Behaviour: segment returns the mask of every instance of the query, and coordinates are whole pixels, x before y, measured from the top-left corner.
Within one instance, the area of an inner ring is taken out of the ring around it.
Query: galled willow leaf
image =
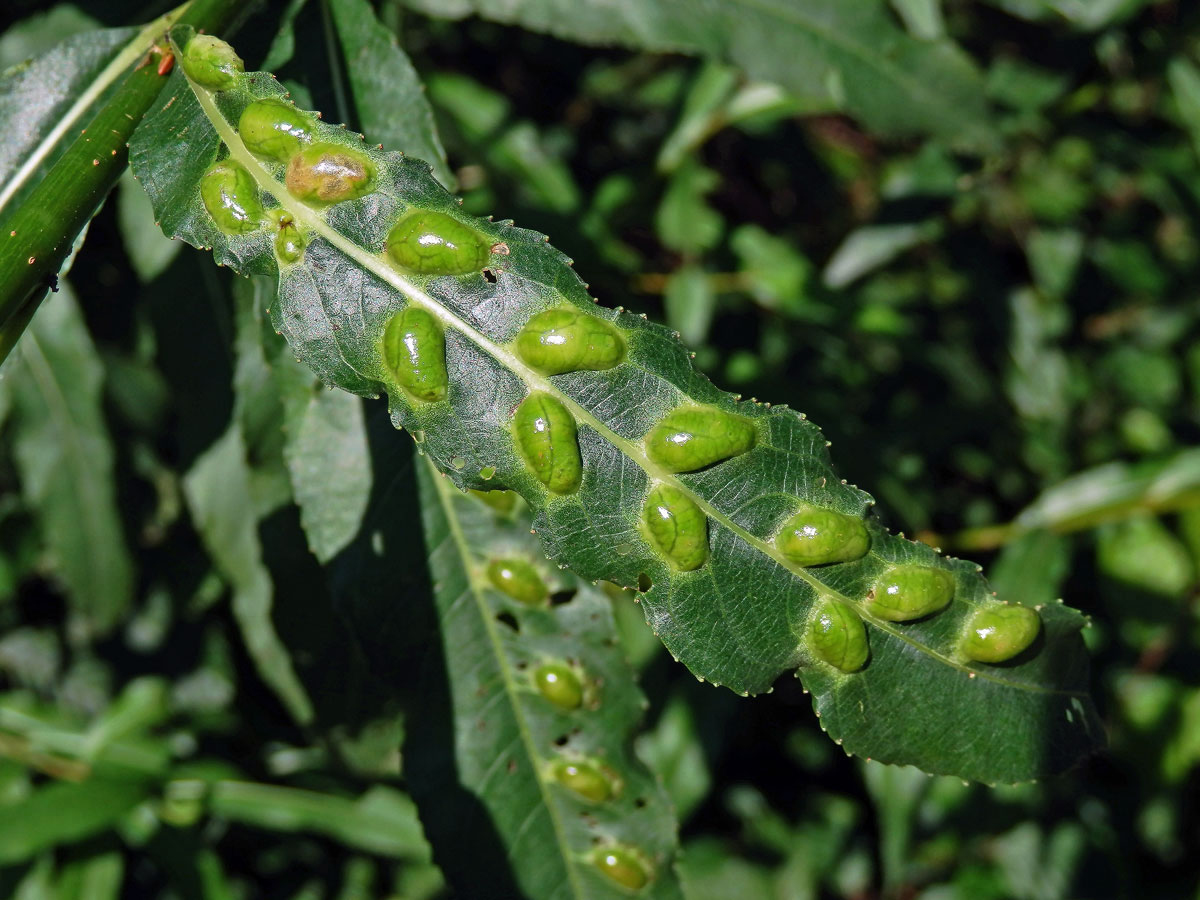
[[[1087,690],[1087,657],[1079,633],[1084,617],[1058,603],[1039,609],[1039,631],[1032,645],[1004,663],[972,663],[962,649],[974,612],[998,604],[976,566],[888,533],[869,514],[872,498],[835,476],[820,429],[789,408],[740,402],[694,371],[688,351],[665,329],[632,314],[596,308],[566,258],[537,233],[465,215],[419,161],[365,147],[357,137],[308,115],[288,162],[248,149],[236,127],[268,109],[255,101],[287,99],[268,73],[242,73],[228,90],[203,87],[179,73],[134,137],[130,157],[167,234],[214,251],[215,259],[244,273],[280,274],[273,321],[301,359],[328,383],[368,397],[388,392],[393,419],[460,488],[511,488],[528,500],[546,553],[581,576],[642,589],[648,620],[672,653],[700,677],[747,694],[765,691],[782,672],[797,668],[826,730],[851,753],[987,782],[1018,781],[1064,769],[1102,742],[1102,732]],[[848,632],[864,622],[868,658],[856,669],[858,637]],[[812,624],[828,602],[842,603],[824,631]],[[696,547],[697,528],[706,535],[706,553]]]
[[[680,898],[673,868],[676,824],[662,785],[631,753],[632,733],[646,705],[618,644],[609,597],[545,562],[523,509],[500,513],[475,496],[462,493],[423,460],[417,464],[425,536],[442,647],[427,660],[421,713],[405,742],[405,771],[438,860],[462,897],[623,898],[631,887],[643,898]]]

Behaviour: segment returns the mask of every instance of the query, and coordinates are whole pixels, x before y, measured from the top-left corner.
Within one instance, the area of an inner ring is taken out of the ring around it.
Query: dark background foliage
[[[1195,897],[1200,704],[1197,605],[1200,558],[1200,241],[1200,8],[1185,2],[1135,3],[1085,22],[1017,1],[944,4],[944,26],[983,70],[998,133],[982,154],[936,139],[886,139],[757,84],[722,63],[573,44],[476,19],[441,21],[384,2],[380,19],[397,28],[426,86],[467,208],[547,232],[608,305],[624,305],[678,328],[718,384],[803,410],[827,432],[840,473],[876,494],[888,525],[984,564],[998,589],[1046,601],[1060,597],[1089,615],[1095,689],[1111,738],[1110,751],[1054,781],[992,789],[846,758],[823,734],[794,678],[752,702],[698,683],[650,637],[630,599],[613,592],[628,651],[651,701],[640,746],[662,775],[679,811],[689,897]],[[425,590],[417,529],[413,567],[367,610],[333,603],[290,504],[258,526],[277,594],[273,621],[317,710],[313,724],[301,728],[255,672],[215,567],[186,510],[182,477],[234,415],[231,278],[197,253],[162,243],[134,184],[124,184],[95,220],[69,278],[93,341],[133,587],[127,607],[76,608],[31,494],[16,457],[47,438],[16,433],[3,414],[21,399],[0,393],[0,807],[0,896],[71,896],[71,879],[116,877],[123,897],[436,897],[441,881],[414,826],[396,746],[406,727],[415,655],[400,642],[385,669],[356,626],[389,620],[392,605]],[[299,93],[354,124],[323,53],[300,50],[277,73]],[[78,742],[93,742],[95,766],[134,753],[145,774],[98,800],[59,770],[79,763]],[[246,799],[188,794],[199,770],[255,782],[263,793]],[[275,7],[242,28],[238,50],[255,66],[268,50]],[[75,7],[107,26],[145,19],[141,3],[82,3]],[[298,48],[324,47],[322,18],[313,4],[295,19]],[[277,476],[270,438],[248,440],[263,495]],[[80,836],[60,824],[100,810],[104,821]],[[25,19],[23,41],[47,41],[47,28]],[[40,4],[14,3],[7,16],[42,15]],[[18,41],[3,65],[34,52]]]

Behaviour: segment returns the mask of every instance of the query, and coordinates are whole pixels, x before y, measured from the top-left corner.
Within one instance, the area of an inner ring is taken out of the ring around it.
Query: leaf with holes
[[[406,738],[406,772],[436,854],[462,896],[499,896],[621,898],[629,887],[646,897],[675,898],[682,896],[673,872],[676,826],[662,785],[631,753],[633,730],[645,706],[618,642],[607,595],[546,563],[524,510],[500,514],[473,495],[463,494],[424,460],[417,465],[422,512],[441,641],[426,663],[420,723]],[[516,884],[497,883],[510,871]]]
[[[1002,660],[981,661],[966,637],[976,614],[1023,598],[994,598],[978,567],[890,534],[870,515],[872,498],[835,476],[821,430],[787,407],[744,402],[717,389],[692,367],[691,355],[670,331],[631,314],[596,307],[566,258],[535,232],[465,214],[418,160],[369,148],[357,137],[292,107],[270,74],[240,72],[228,88],[211,88],[190,79],[184,65],[133,139],[130,158],[167,234],[213,250],[216,260],[241,272],[279,274],[272,320],[300,358],[327,383],[367,397],[388,394],[392,417],[459,488],[510,488],[527,499],[546,553],[581,576],[641,588],[648,620],[672,653],[700,677],[746,694],[766,691],[780,674],[797,668],[825,728],[848,752],[988,782],[1019,781],[1065,769],[1102,742],[1102,731],[1088,692],[1082,616],[1058,603],[1034,609],[1039,624],[1030,644]],[[256,135],[279,109],[275,131],[295,139],[286,153],[248,142],[237,123],[252,122]],[[839,604],[836,625],[821,626],[831,601]],[[855,620],[865,627],[867,656],[862,661]]]

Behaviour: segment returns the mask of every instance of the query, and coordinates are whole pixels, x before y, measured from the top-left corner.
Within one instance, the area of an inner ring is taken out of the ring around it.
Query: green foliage
[[[1197,14],[1187,3],[1103,2],[679,4],[380,0],[280,1],[256,9],[233,39],[248,67],[276,71],[290,100],[433,166],[437,181],[463,197],[444,214],[490,238],[508,227],[474,218],[494,213],[552,236],[600,300],[634,315],[560,302],[566,271],[520,316],[498,303],[471,307],[474,325],[530,367],[517,337],[532,318],[565,309],[614,329],[624,349],[615,367],[538,376],[589,391],[639,358],[640,314],[682,333],[697,370],[747,396],[793,403],[822,425],[840,473],[876,493],[879,512],[809,501],[884,540],[882,524],[986,566],[990,591],[964,607],[961,579],[947,609],[891,627],[965,661],[974,619],[1027,607],[1040,623],[1028,649],[941,684],[882,667],[880,627],[828,594],[788,615],[789,644],[806,680],[781,677],[752,702],[697,682],[651,631],[706,605],[656,606],[663,584],[712,578],[723,526],[666,480],[631,478],[591,518],[562,522],[554,537],[624,526],[616,544],[591,540],[603,565],[628,566],[648,593],[589,588],[544,559],[503,465],[439,442],[430,422],[409,431],[455,481],[472,480],[478,502],[436,483],[483,524],[478,544],[495,550],[469,570],[485,601],[450,613],[479,630],[491,608],[511,658],[443,634],[407,437],[395,434],[381,405],[328,389],[274,330],[277,268],[305,276],[324,238],[283,209],[290,194],[258,193],[262,224],[249,234],[270,278],[241,281],[160,232],[143,187],[127,177],[45,304],[0,323],[0,432],[0,810],[0,896],[30,897],[423,898],[457,894],[515,896],[541,863],[615,896],[651,895],[672,884],[673,822],[629,832],[645,770],[627,754],[631,735],[684,826],[678,876],[687,897],[1189,897],[1195,894],[1193,803],[1200,707],[1195,597],[1200,558],[1198,279]],[[1065,621],[1058,599],[1081,609],[1109,750],[1050,780],[993,789],[846,757],[820,730],[846,728],[892,682],[881,722],[1003,741],[1044,726],[1039,712],[1008,715],[980,678],[1011,678]],[[0,217],[34,209],[25,199],[77,135],[90,168],[101,133],[88,121],[135,63],[155,82],[163,26],[99,31],[143,20],[133,6],[81,2],[31,14],[0,36],[0,68],[45,53],[0,79],[5,142]],[[513,745],[522,787],[512,800],[538,835],[551,810],[568,810],[569,842],[512,843],[525,821],[505,810],[506,764],[480,790],[464,784],[518,708],[618,735],[569,737],[572,753]],[[459,402],[463,334],[444,325],[447,400],[420,401],[384,368],[381,315],[376,380],[431,413]],[[529,564],[543,584],[532,607],[489,587],[489,561]],[[650,705],[639,713],[631,687],[612,726],[608,659],[631,661]],[[529,663],[486,709],[462,687],[509,659]],[[728,608],[770,608],[772,575],[758,571],[727,596]],[[758,535],[778,548],[805,495],[786,491]],[[930,725],[924,711],[948,689],[967,695],[948,726]],[[516,453],[509,460],[534,502],[570,503],[575,494],[549,495]],[[485,243],[496,297],[519,261]],[[30,369],[40,346],[66,404],[56,407]],[[632,447],[684,398],[675,395],[629,435]],[[585,492],[591,472],[588,425],[576,426]],[[39,194],[47,234],[71,215]],[[634,894],[614,880],[653,869],[654,881]],[[757,430],[755,448],[715,467],[742,465],[775,439]],[[519,401],[498,396],[484,411],[504,421]],[[818,676],[834,702],[806,714]],[[364,148],[353,136],[313,125],[343,149]],[[602,819],[603,847],[587,847],[591,815]],[[386,227],[369,248],[389,268]],[[762,425],[749,403],[717,406]],[[717,626],[709,641],[733,645],[738,629]],[[180,170],[209,165],[177,153]]]
[[[262,74],[253,74],[215,93],[196,83],[178,83],[172,102],[147,119],[132,145],[133,169],[148,189],[167,234],[201,245],[213,240],[216,258],[245,272],[270,271],[273,258],[258,236],[237,231],[195,201],[195,166],[226,155],[252,173],[256,191],[271,195],[311,236],[302,268],[281,269],[274,322],[309,366],[337,386],[369,396],[389,387],[394,422],[424,436],[423,449],[463,488],[482,488],[485,481],[519,490],[535,510],[548,553],[584,574],[647,590],[648,617],[669,648],[702,677],[745,693],[763,691],[781,670],[806,662],[806,648],[795,641],[815,601],[826,594],[859,610],[877,635],[872,659],[854,687],[801,671],[826,728],[853,753],[991,781],[1013,781],[1059,770],[1100,741],[1100,731],[1078,673],[1080,618],[1051,606],[1044,650],[1010,672],[977,672],[951,661],[961,620],[985,604],[983,583],[968,566],[956,577],[915,546],[878,532],[871,539],[861,519],[867,501],[851,487],[839,492],[813,426],[787,409],[736,408],[682,365],[679,345],[629,316],[609,322],[585,312],[580,284],[546,243],[507,224],[465,220],[420,164],[355,147],[333,128],[316,125],[314,143],[299,145],[287,161],[252,151],[232,124],[249,120],[257,141],[257,110],[276,88]],[[624,491],[632,473],[672,485],[711,520],[712,557],[703,576],[684,580],[678,560],[665,561],[639,537],[645,506]],[[1014,718],[1037,717],[1053,750],[1008,746],[1003,754],[959,750],[927,740],[944,726],[918,717],[899,730],[880,714],[891,706],[880,690],[959,697],[958,707],[939,702],[943,721],[986,730],[1001,708]],[[536,576],[513,563],[492,580],[527,602],[537,602]],[[768,543],[779,527],[776,507],[790,495],[824,519],[784,524],[782,542]],[[416,391],[421,358],[443,358],[449,385]],[[186,135],[188,168],[163,155]],[[841,705],[843,691],[870,692],[874,704]],[[796,480],[774,461],[777,453],[811,474]],[[392,267],[370,252],[383,232]],[[728,603],[752,581],[761,587],[738,607]],[[511,353],[504,344],[514,322],[526,321]],[[503,319],[480,317],[479,308],[503,303]],[[346,292],[346,271],[363,280],[361,290]],[[803,548],[797,534],[812,529],[819,539]],[[537,376],[548,371],[574,379],[551,382]],[[537,313],[543,291],[553,298],[551,308]],[[910,671],[908,687],[888,666]],[[557,356],[542,351],[546,331]],[[933,620],[958,595],[954,611]],[[893,627],[927,618],[926,627]],[[921,648],[915,666],[906,651]],[[972,679],[965,693],[955,683]]]

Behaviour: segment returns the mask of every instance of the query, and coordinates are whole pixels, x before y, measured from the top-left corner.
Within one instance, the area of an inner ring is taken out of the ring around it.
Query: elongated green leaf
[[[455,182],[446,160],[446,154],[434,130],[433,115],[419,78],[408,57],[400,47],[394,34],[379,22],[370,3],[365,0],[332,0],[330,5],[346,65],[348,77],[360,125],[370,139],[430,162],[439,182],[452,190]]]
[[[426,538],[443,648],[431,661],[421,728],[409,737],[407,770],[439,861],[463,896],[527,896],[533,898],[623,897],[629,894],[598,871],[597,854],[628,853],[651,881],[643,896],[680,897],[672,869],[676,829],[664,791],[631,751],[632,732],[645,704],[621,655],[607,596],[546,566],[525,518],[499,515],[473,496],[462,494],[427,464],[418,466]],[[569,600],[550,607],[548,594],[532,605],[503,594],[489,577],[500,560],[534,566],[543,592],[572,593]],[[568,763],[591,769],[586,798],[559,783],[555,768]],[[567,696],[537,693],[536,676],[546,666],[556,666]],[[500,889],[509,868],[515,884]],[[493,849],[503,854],[506,867],[488,853]],[[487,810],[486,819],[473,811],[478,805]]]
[[[269,572],[263,562],[256,520],[249,502],[251,487],[241,428],[235,423],[195,464],[184,480],[184,489],[194,522],[222,574],[230,581],[233,592],[233,609],[248,650],[264,680],[276,691],[294,717],[301,722],[311,721],[313,714],[312,705],[294,671],[286,649],[276,633],[271,618],[274,592]]]
[[[585,43],[622,45],[658,51],[695,53],[724,59],[745,69],[752,77],[777,83],[807,98],[828,101],[878,131],[900,134],[927,132],[962,141],[979,137],[989,126],[980,77],[967,56],[947,41],[921,41],[907,35],[890,14],[885,0],[715,0],[701,4],[654,0],[406,0],[431,15],[459,17],[472,14]]]
[[[64,287],[36,316],[16,356],[5,370],[15,400],[14,447],[25,498],[38,517],[56,576],[62,579],[71,596],[84,634],[103,634],[119,622],[129,606],[133,588],[131,563],[117,509],[112,448],[102,410],[102,367],[70,291]]]
[[[248,782],[223,780],[210,785],[207,800],[211,814],[264,828],[283,831],[308,831],[325,834],[349,846],[391,857],[428,861],[430,853],[411,799],[390,788],[378,786],[369,790],[357,799],[281,786]]]
[[[986,781],[1016,781],[1063,769],[1102,740],[1087,688],[1086,655],[1078,634],[1083,617],[1057,604],[1040,609],[1041,632],[1030,651],[1003,665],[972,664],[961,649],[973,614],[998,608],[976,566],[891,535],[870,517],[871,497],[836,478],[819,428],[785,407],[739,402],[693,370],[688,352],[668,330],[626,313],[596,309],[566,259],[535,232],[463,215],[421,162],[369,149],[342,130],[304,118],[318,144],[288,157],[295,192],[303,197],[312,152],[375,176],[360,198],[321,207],[296,198],[283,183],[285,166],[255,157],[234,125],[252,100],[281,97],[281,87],[263,73],[243,75],[229,91],[211,91],[180,74],[130,146],[132,162],[167,233],[212,250],[217,261],[242,271],[281,275],[272,319],[299,356],[326,382],[369,397],[388,391],[393,421],[410,432],[437,466],[462,488],[511,487],[526,497],[548,554],[586,579],[602,578],[643,590],[648,619],[667,647],[699,676],[746,694],[767,690],[778,675],[797,666],[825,727],[849,752]],[[561,308],[617,338],[615,356],[594,345],[581,363],[551,354],[551,375],[534,365],[531,346],[514,341],[531,317]],[[446,382],[420,400],[399,382],[418,373],[384,357],[383,332],[402,309],[420,310],[415,338],[438,350],[444,331]],[[785,522],[808,506],[838,514],[855,532],[846,561],[796,559],[780,546]],[[820,604],[834,600],[869,627],[869,659],[844,671],[824,662],[810,634]],[[659,485],[694,512],[699,558],[672,561],[645,529],[649,490]],[[900,623],[877,611],[893,567],[930,567],[948,608]],[[240,199],[263,218],[236,221],[217,208],[233,235],[221,231],[201,200],[198,184],[210,166],[226,153],[241,170]],[[429,255],[425,245],[388,234],[414,211],[450,229],[461,250]],[[672,438],[669,414],[681,406],[712,428],[715,456],[696,455]],[[280,221],[292,225],[305,246],[280,266],[274,249]],[[664,443],[647,443],[657,428]]]
[[[136,780],[122,780],[93,777],[81,783],[53,783],[45,785],[20,802],[4,807],[4,814],[0,819],[0,866],[27,859],[45,849],[86,838],[109,827],[149,794],[148,783]]]
[[[145,49],[135,45],[125,52],[120,51],[138,33],[133,27],[88,32],[67,38],[51,50],[27,63],[13,67],[0,78],[0,126],[6,138],[0,144],[0,216],[7,209],[16,206],[27,191],[63,152],[79,127],[114,86],[117,78]]]

